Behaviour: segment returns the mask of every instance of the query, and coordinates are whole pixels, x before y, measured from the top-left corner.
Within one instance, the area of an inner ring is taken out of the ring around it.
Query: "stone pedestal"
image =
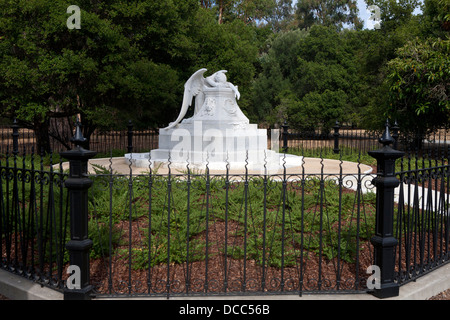
[[[196,106],[196,111],[193,117],[184,120],[172,127],[160,129],[159,136],[159,148],[143,154],[132,153],[125,155],[127,162],[139,167],[149,167],[150,163],[154,166],[165,166],[169,165],[173,168],[185,168],[188,163],[190,167],[204,169],[207,164],[209,169],[226,169],[227,164],[233,169],[247,168],[253,170],[268,168],[276,169],[283,165],[280,154],[268,149],[267,136],[267,130],[258,128],[256,124],[250,124],[249,120],[240,109],[236,101],[236,94],[231,87],[219,85],[215,87],[204,86],[202,92],[203,96],[202,105]]]

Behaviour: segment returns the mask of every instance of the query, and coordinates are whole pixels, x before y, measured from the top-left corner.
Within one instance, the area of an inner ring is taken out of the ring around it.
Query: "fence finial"
[[[379,141],[383,146],[387,146],[393,143],[394,141],[394,140],[390,133],[390,126],[389,119],[387,119],[386,122],[385,126],[385,130],[383,134],[380,138]]]
[[[81,146],[86,140],[83,135],[81,129],[81,124],[79,120],[78,118],[75,124],[75,126],[76,128],[74,137],[73,137],[69,140],[77,146]]]

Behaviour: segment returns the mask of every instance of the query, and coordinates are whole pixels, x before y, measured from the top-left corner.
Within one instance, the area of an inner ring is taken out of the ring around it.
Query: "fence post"
[[[283,139],[283,145],[282,150],[283,148],[283,153],[287,153],[288,151],[288,129],[289,127],[286,120],[285,119],[283,126],[282,124],[283,131],[282,135]]]
[[[130,119],[127,126],[128,128],[128,145],[127,149],[128,153],[132,153],[133,151],[133,125],[131,120]]]
[[[396,119],[392,128],[392,138],[394,139],[393,148],[396,150],[398,150],[398,145],[399,129],[400,129],[398,125],[397,121]]]
[[[333,150],[335,154],[339,154],[339,138],[340,134],[339,133],[340,125],[338,121],[336,120],[335,126],[333,127],[334,129],[334,135],[333,133],[334,139],[334,148]]]
[[[11,127],[13,130],[12,136],[13,140],[13,155],[16,156],[18,155],[19,151],[18,141],[19,135],[19,126],[17,123],[17,119],[15,118]]]
[[[88,189],[92,186],[92,181],[87,176],[88,160],[95,156],[96,152],[84,149],[82,146],[86,140],[82,135],[79,121],[77,121],[75,134],[71,141],[75,146],[72,150],[59,153],[62,157],[69,160],[70,166],[69,178],[65,182],[65,187],[68,189],[70,202],[70,241],[67,242],[66,247],[69,252],[70,260],[70,267],[69,271],[75,271],[69,278],[64,293],[64,300],[89,300],[91,292],[93,288],[90,284],[90,270],[89,253],[93,243],[88,237]]]
[[[394,191],[400,182],[395,175],[395,163],[396,159],[401,158],[405,153],[392,149],[389,145],[394,142],[389,130],[389,123],[387,120],[385,131],[379,141],[383,146],[381,149],[367,152],[377,160],[377,176],[372,182],[376,188],[376,216],[375,235],[371,238],[371,242],[374,246],[374,265],[380,267],[380,285],[376,287],[373,293],[377,298],[385,298],[399,296],[399,285],[395,281],[395,249],[398,243],[397,239],[394,236]]]

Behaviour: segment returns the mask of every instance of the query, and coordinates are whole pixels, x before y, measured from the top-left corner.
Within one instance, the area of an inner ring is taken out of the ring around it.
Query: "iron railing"
[[[112,152],[125,153],[130,146],[129,139],[130,134],[128,130],[97,130],[90,136],[89,149],[95,150],[99,153],[108,155]],[[134,152],[147,152],[158,147],[158,133],[155,129],[137,130],[133,128],[131,132],[132,140],[131,146]],[[21,128],[18,138],[21,150],[25,150],[27,154],[31,154],[32,148],[37,155],[43,153],[38,148],[36,136],[32,130]],[[13,130],[12,126],[5,126],[0,125],[0,154],[12,153],[13,148]],[[51,151],[55,153],[69,149],[66,145],[69,141],[65,144],[50,136],[50,141]]]
[[[345,155],[358,154],[364,154],[379,147],[379,132],[348,126],[341,125],[337,122],[331,133],[324,133],[319,130],[305,132],[289,128],[287,123],[281,127],[281,131],[279,144],[282,150],[291,153],[303,153],[309,155],[318,156],[322,153],[333,153]],[[158,147],[158,139],[159,133],[157,129],[136,130],[130,120],[127,130],[97,130],[91,134],[88,149],[95,150],[99,153],[108,155],[112,152],[122,153],[129,152],[147,152]],[[415,136],[401,132],[401,128],[396,124],[392,128],[392,134],[395,140],[393,147],[413,156],[418,154],[440,158],[443,153],[447,158],[450,151],[450,130],[442,129],[422,137]],[[42,152],[38,149],[37,142],[34,132],[29,129],[21,129],[18,138],[21,148],[29,155],[33,147],[37,154]],[[13,126],[0,125],[0,154],[5,154],[13,150]],[[64,144],[50,136],[51,149],[54,153],[67,150],[68,141]],[[270,136],[272,130],[268,129],[268,148],[272,149]]]
[[[207,167],[201,172],[190,168],[188,163],[182,172],[154,170],[150,165],[147,173],[134,174],[132,166],[126,174],[114,172],[111,158],[108,165],[79,176],[93,182],[91,187],[87,186],[88,234],[93,244],[85,247],[89,256],[90,282],[95,288],[87,294],[101,296],[264,295],[270,294],[345,293],[370,292],[368,268],[374,264],[373,236],[377,226],[377,194],[371,182],[377,177],[382,178],[386,172],[364,172],[358,162],[354,173],[344,172],[342,159],[336,173],[325,172],[323,166],[316,172],[307,172],[302,161],[297,172],[291,172],[284,167],[276,174],[244,172],[238,175],[227,170],[222,174],[211,174]],[[70,215],[81,214],[70,203],[84,200],[71,195],[66,182],[70,177],[61,161],[54,163],[52,156],[28,155],[25,148],[21,152],[18,140],[11,152],[0,157],[0,229],[2,233],[1,268],[59,290],[67,290],[68,269],[76,243],[66,248],[68,241],[75,241],[70,232]],[[399,184],[393,197],[393,229],[396,242],[393,258],[396,285],[403,285],[449,262],[449,157],[441,152],[439,158],[407,155],[398,161],[394,172]]]
[[[286,124],[282,126],[281,143],[283,150],[294,152],[302,152],[307,153],[310,151],[320,150],[324,152],[346,155],[357,154],[359,153],[364,154],[379,148],[379,139],[380,133],[372,130],[343,126],[336,122],[333,132],[327,133],[322,132],[318,129],[313,131],[305,132],[292,129]],[[391,128],[393,140],[393,148],[404,152],[408,155],[414,156],[418,154],[422,156],[435,158],[448,157],[450,152],[450,130],[444,128],[428,134],[420,136],[414,134],[402,132],[400,128],[396,122]]]
[[[201,173],[190,169],[188,163],[184,173],[156,173],[149,167],[149,174],[133,175],[131,166],[129,174],[122,175],[114,173],[113,168],[104,168],[89,177],[95,182],[89,192],[92,216],[96,222],[97,233],[92,240],[100,246],[93,248],[98,257],[96,272],[92,276],[97,295],[147,295],[164,296],[220,294],[298,294],[316,292],[366,292],[367,269],[372,263],[373,252],[369,243],[375,221],[374,194],[366,189],[370,184],[370,174],[359,172],[351,174],[341,172],[334,175],[324,174],[323,169],[314,173],[287,173],[286,168],[277,174],[231,174],[228,167],[223,175],[211,174],[208,169]]]
[[[53,288],[60,289],[64,288],[64,266],[68,261],[65,244],[69,226],[68,195],[64,182],[67,176],[62,170],[54,169],[51,157],[39,157],[33,153],[27,157],[22,154],[6,155],[0,159],[0,229],[2,233],[0,252],[2,268]]]
[[[395,213],[395,236],[399,241],[396,256],[396,269],[398,276],[398,282],[402,284],[409,282],[449,261],[450,219],[450,167],[448,158],[414,158],[410,156],[401,160],[397,176],[400,182]]]

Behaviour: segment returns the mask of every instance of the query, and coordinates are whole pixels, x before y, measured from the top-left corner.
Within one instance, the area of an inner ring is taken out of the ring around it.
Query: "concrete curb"
[[[300,301],[305,300],[372,300],[376,301],[395,300],[426,300],[450,288],[450,264],[447,264],[414,281],[400,287],[400,296],[381,300],[369,294],[304,294],[301,298],[297,295],[281,295],[259,296],[223,296],[189,297],[171,297],[170,300],[273,300],[288,300],[292,301],[296,300]],[[0,270],[0,294],[1,294],[12,300],[63,300],[63,294],[55,290],[43,286],[3,270]],[[139,297],[135,298],[96,298],[95,300],[168,300],[165,298],[152,298]]]
[[[40,285],[31,281],[20,276],[16,275],[4,270],[0,270],[0,293],[8,298],[12,300],[63,300],[63,294],[57,291]]]

